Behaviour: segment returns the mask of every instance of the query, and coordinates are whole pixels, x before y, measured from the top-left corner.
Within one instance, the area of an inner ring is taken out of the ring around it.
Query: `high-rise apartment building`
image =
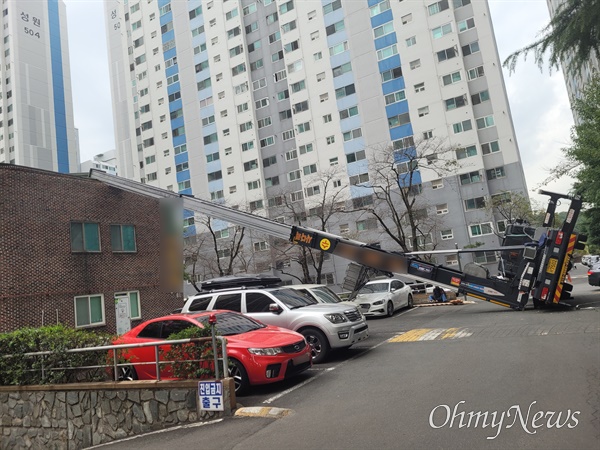
[[[73,115],[65,3],[61,0],[27,1],[8,0],[2,2],[3,39],[0,55],[1,70],[0,121],[0,162],[10,163],[65,173],[78,172],[80,161]]]
[[[575,122],[578,123],[578,118],[576,113],[573,109],[573,103],[575,99],[581,98],[584,89],[594,75],[600,74],[600,62],[595,54],[591,54],[588,62],[578,72],[572,72],[568,70],[567,65],[563,64],[562,65],[563,72],[567,89]],[[550,16],[552,19],[559,6],[563,4],[566,0],[547,0]]]
[[[324,190],[317,175],[336,167],[333,187],[344,189],[342,199],[352,208],[352,200],[364,199],[373,192],[372,162],[375,149],[385,148],[411,171],[414,195],[426,199],[425,213],[442,223],[422,239],[440,249],[481,243],[497,244],[496,234],[504,223],[485,206],[490,197],[515,192],[528,196],[487,3],[467,0],[417,1],[190,0],[185,2],[164,0],[106,1],[106,15],[119,175],[172,190],[234,205],[278,219],[282,203],[304,202],[306,213],[314,207],[310,199]],[[356,221],[340,220],[327,228],[336,234],[371,232],[378,226],[363,215]],[[429,147],[451,149],[438,155],[432,150],[416,166],[407,159],[434,139],[438,143]],[[426,166],[440,157],[454,164],[453,169],[442,176]],[[495,254],[483,252],[474,259],[485,264],[494,262]],[[381,236],[361,239],[386,245]],[[456,255],[439,262],[456,265]]]

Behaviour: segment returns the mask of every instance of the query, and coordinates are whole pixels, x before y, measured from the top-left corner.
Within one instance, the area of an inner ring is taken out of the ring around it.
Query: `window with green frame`
[[[71,249],[72,252],[100,252],[100,240],[99,225],[98,223],[78,222],[71,222],[70,227]]]
[[[83,296],[75,297],[75,327],[86,327],[100,325],[105,325],[104,306],[104,300],[102,295],[91,295],[87,296]]]
[[[110,225],[111,235],[111,243],[113,252],[136,252],[135,227],[132,225]]]

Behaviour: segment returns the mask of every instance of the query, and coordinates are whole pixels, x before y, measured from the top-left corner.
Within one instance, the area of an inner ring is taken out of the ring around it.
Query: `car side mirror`
[[[273,303],[269,305],[269,311],[273,313],[278,314],[282,312],[282,310],[278,304],[274,303]]]

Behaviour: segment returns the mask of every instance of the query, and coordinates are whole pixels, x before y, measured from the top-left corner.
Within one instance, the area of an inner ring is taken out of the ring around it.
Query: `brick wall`
[[[18,166],[0,164],[0,333],[23,327],[60,322],[74,327],[74,297],[79,295],[104,294],[106,326],[98,328],[103,331],[115,332],[115,312],[113,296],[115,292],[139,290],[140,294],[142,321],[165,314],[180,306],[183,300],[173,293],[163,293],[160,287],[160,227],[158,200],[120,190],[82,176],[66,175]],[[71,253],[70,226],[71,221],[96,222],[100,224],[101,253]],[[131,254],[113,253],[111,249],[110,224],[131,224],[135,226],[137,252]]]

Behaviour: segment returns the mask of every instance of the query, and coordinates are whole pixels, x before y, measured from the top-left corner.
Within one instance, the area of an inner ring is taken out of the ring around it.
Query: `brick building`
[[[182,302],[181,293],[167,292],[161,286],[161,224],[158,200],[123,191],[84,176],[68,175],[13,165],[0,164],[0,333],[26,326],[37,326],[59,322],[70,326],[91,328],[112,333],[116,332],[115,297],[124,297],[128,299],[132,327],[145,320],[165,314],[180,306]]]

